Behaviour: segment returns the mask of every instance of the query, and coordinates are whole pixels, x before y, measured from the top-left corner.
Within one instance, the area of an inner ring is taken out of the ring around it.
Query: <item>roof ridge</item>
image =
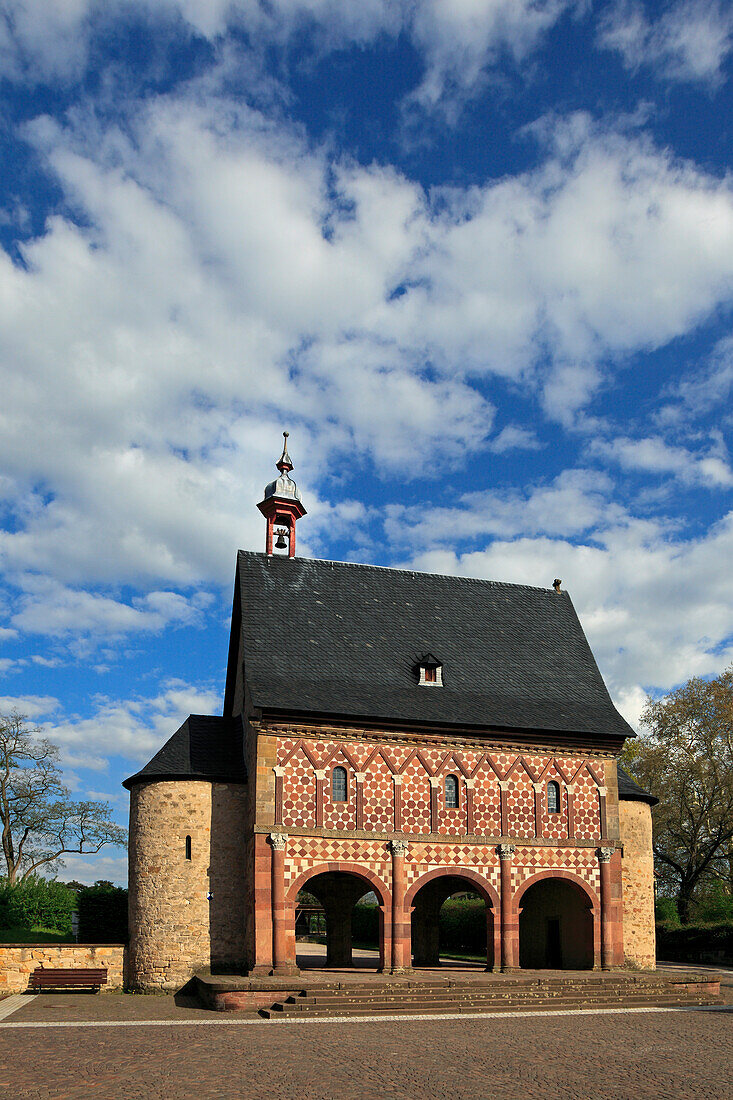
[[[324,559],[299,557],[298,561],[318,563],[358,569],[369,569],[393,573],[398,573],[414,577],[428,577],[453,581],[462,581],[483,586],[518,589],[534,592],[542,592],[556,596],[551,586],[548,587],[485,579],[454,574],[436,573],[425,570],[406,569],[400,567],[375,565],[370,563],[345,562],[334,559]],[[262,552],[239,549],[238,554],[265,560],[274,560],[275,556],[266,554]],[[562,590],[561,595],[568,595],[567,590]]]

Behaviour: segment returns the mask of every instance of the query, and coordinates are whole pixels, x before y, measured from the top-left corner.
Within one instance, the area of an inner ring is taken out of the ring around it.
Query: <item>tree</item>
[[[733,856],[733,666],[709,682],[695,677],[661,700],[648,699],[640,720],[644,731],[636,741],[628,742],[622,760],[637,780],[661,799],[654,813],[654,853],[661,882],[675,892],[681,921],[689,921],[691,904],[699,887],[717,879],[729,893],[733,887],[731,860]]]
[[[0,825],[2,829],[2,851],[5,861],[8,884],[13,885],[42,868],[53,871],[62,865],[61,857],[66,853],[95,854],[106,844],[126,844],[126,831],[110,821],[111,811],[108,803],[97,801],[71,801],[70,792],[64,784],[57,762],[59,749],[47,739],[38,737],[42,730],[26,727],[26,717],[14,712],[6,716],[0,715]]]

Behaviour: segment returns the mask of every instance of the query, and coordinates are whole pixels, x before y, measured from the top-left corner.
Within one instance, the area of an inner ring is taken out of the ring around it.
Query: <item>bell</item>
[[[284,529],[279,529],[277,532],[277,539],[274,546],[278,549],[287,549],[286,532]]]

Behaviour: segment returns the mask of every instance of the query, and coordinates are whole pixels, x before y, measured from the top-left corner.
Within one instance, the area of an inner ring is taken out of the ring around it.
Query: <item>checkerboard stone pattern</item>
[[[598,784],[588,765],[595,765],[597,775],[603,775],[602,762],[582,758],[503,752],[482,753],[473,748],[450,750],[430,746],[417,749],[389,742],[382,745],[358,741],[281,737],[278,742],[278,767],[283,770],[282,820],[276,823],[284,827],[307,829],[316,827],[316,770],[323,772],[323,829],[334,831],[356,831],[357,773],[364,775],[362,831],[389,834],[395,827],[395,777],[400,791],[400,832],[416,835],[466,836],[468,832],[468,797],[471,784],[473,803],[473,836],[501,837],[501,806],[500,781],[507,785],[507,836],[528,840],[538,835],[550,840],[599,840],[601,836]],[[334,803],[331,796],[333,768],[342,765],[347,771],[347,801]],[[552,779],[560,785],[561,807],[559,814],[548,812],[547,785]],[[458,782],[458,808],[445,806],[445,776],[454,775]],[[431,813],[431,778],[437,779],[437,817],[433,824]],[[568,811],[568,782],[572,787],[574,826],[572,839]],[[540,822],[536,822],[535,783],[539,783]]]

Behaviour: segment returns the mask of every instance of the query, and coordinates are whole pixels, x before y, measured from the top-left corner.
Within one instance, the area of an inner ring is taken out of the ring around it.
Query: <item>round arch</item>
[[[565,870],[546,869],[528,877],[517,889],[512,899],[513,916],[512,922],[519,935],[515,950],[520,967],[534,969],[592,969],[598,966],[600,958],[600,906],[598,897],[590,885],[577,874]]]
[[[586,881],[574,873],[562,870],[551,869],[541,871],[529,877],[518,887],[513,896],[513,902],[516,910],[518,911],[523,894],[532,886],[541,880],[556,879],[566,880],[580,889],[587,897],[590,903],[589,907],[595,916],[600,910],[600,903],[598,897]]]
[[[500,899],[498,893],[488,880],[478,873],[470,869],[452,866],[438,868],[424,874],[411,885],[405,896],[405,906],[406,912],[411,907],[415,896],[428,882],[441,877],[449,877],[468,880],[474,886],[487,904],[494,908],[497,913],[500,906]]]
[[[367,884],[368,888],[376,893],[380,904],[386,911],[391,908],[391,896],[390,892],[374,872],[357,864],[333,861],[311,867],[303,872],[293,881],[286,894],[286,904],[294,905],[299,891],[304,887],[307,881],[319,875],[331,872],[340,872],[350,874],[361,879]]]
[[[410,957],[414,952],[415,966],[440,966],[439,910],[443,897],[439,895],[436,901],[425,898],[426,908],[421,908],[420,893],[432,883],[439,884],[441,879],[450,879],[474,890],[484,902],[486,911],[486,970],[498,969],[501,956],[500,921],[500,898],[498,892],[488,880],[477,871],[457,865],[448,865],[428,871],[415,881],[406,892],[404,904],[405,926],[410,932],[410,939],[405,946],[405,957]]]

